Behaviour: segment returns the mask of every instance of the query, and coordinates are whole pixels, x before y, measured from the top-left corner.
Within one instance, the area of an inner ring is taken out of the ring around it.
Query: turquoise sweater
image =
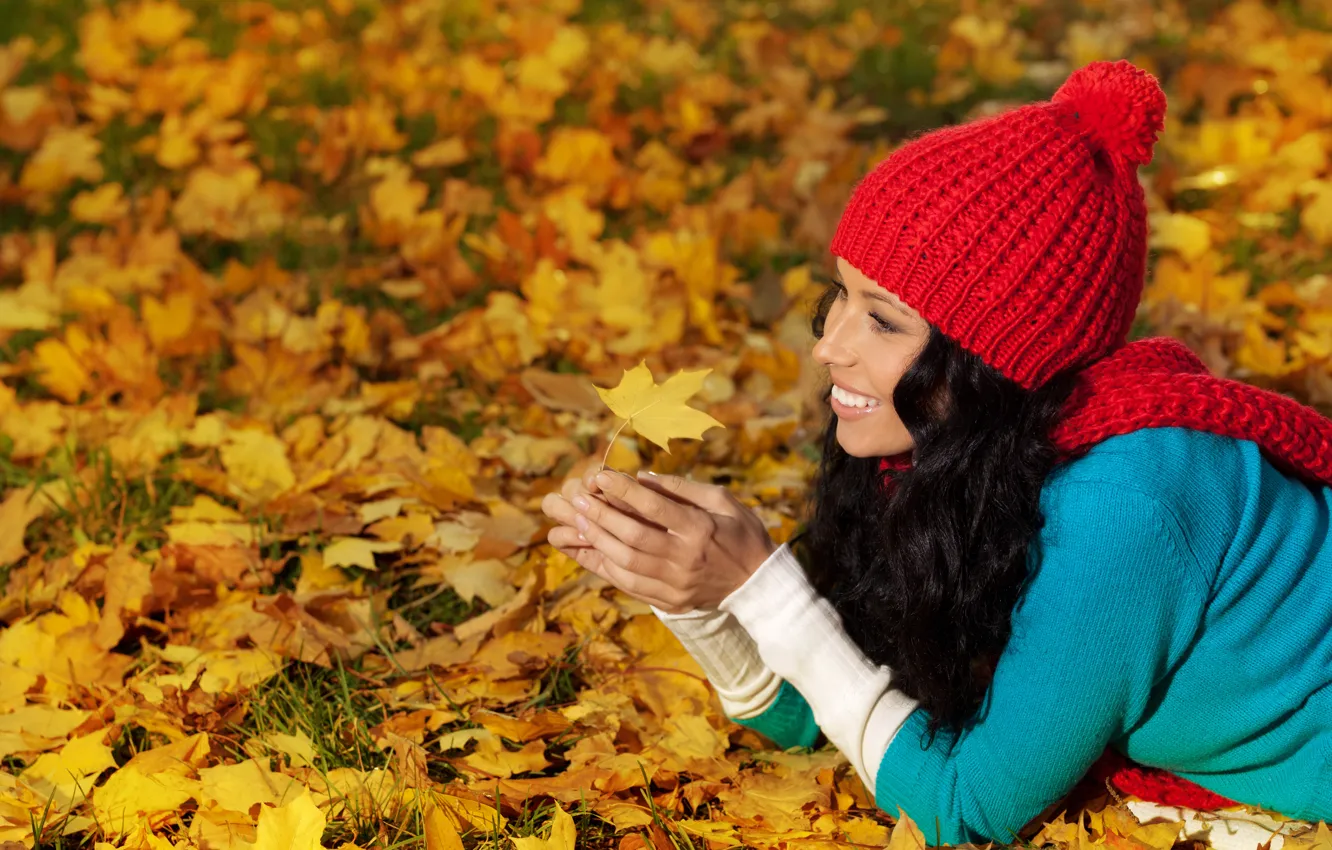
[[[925,750],[926,712],[917,708],[890,744],[876,777],[876,805],[892,816],[901,808],[920,826],[930,844],[996,841],[1009,844],[1021,828],[1071,789],[1108,745],[1142,764],[1166,768],[1226,797],[1299,819],[1332,820],[1332,487],[1311,488],[1282,474],[1262,458],[1256,444],[1181,428],[1153,428],[1111,438],[1051,473],[1040,497],[1047,524],[1031,545],[1029,581],[1013,613],[1013,631],[977,718],[958,735],[945,731]],[[812,744],[819,732],[805,698],[785,681],[773,706],[744,723],[784,747]]]

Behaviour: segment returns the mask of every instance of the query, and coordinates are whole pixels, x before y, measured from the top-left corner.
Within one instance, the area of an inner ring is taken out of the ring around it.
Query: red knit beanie
[[[1065,368],[1084,366],[1125,344],[1142,290],[1146,257],[1146,210],[1136,167],[1149,162],[1166,110],[1165,96],[1154,76],[1125,61],[1093,63],[1073,73],[1050,101],[1025,105],[992,117],[934,131],[902,145],[858,184],[840,220],[831,245],[831,251],[899,298],[942,332],[1027,389],[1035,388]]]

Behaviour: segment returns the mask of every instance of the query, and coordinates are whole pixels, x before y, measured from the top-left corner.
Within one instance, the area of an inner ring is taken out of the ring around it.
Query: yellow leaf
[[[466,764],[490,776],[507,778],[515,774],[541,770],[551,765],[544,755],[546,746],[544,741],[533,741],[516,751],[510,751],[504,746],[500,737],[493,735],[479,736],[476,750],[462,759]]]
[[[625,370],[620,385],[607,389],[596,387],[598,393],[610,409],[634,428],[637,433],[670,453],[669,438],[699,439],[709,427],[725,427],[710,415],[685,405],[685,400],[699,391],[711,369],[679,372],[660,385],[655,384],[653,377],[644,360],[632,370]]]
[[[137,38],[150,46],[160,48],[171,44],[176,41],[193,25],[195,18],[193,13],[168,0],[144,0],[137,8],[130,18],[130,28]]]
[[[247,813],[255,803],[267,803],[277,805],[283,800],[290,798],[290,792],[295,781],[291,777],[270,771],[266,757],[263,763],[250,759],[231,765],[220,765],[199,770],[199,777],[201,785],[200,804],[212,804],[222,809]]]
[[[102,829],[109,835],[118,835],[129,830],[143,816],[152,824],[160,824],[174,816],[181,805],[195,796],[198,788],[198,782],[176,774],[168,773],[149,776],[130,766],[126,766],[112,774],[105,783],[93,791],[93,813]]]
[[[549,838],[543,839],[536,836],[518,837],[512,838],[516,850],[574,850],[576,837],[576,829],[571,816],[556,803],[551,822],[551,829]]]
[[[295,477],[288,459],[286,445],[273,435],[253,430],[232,431],[228,436],[228,444],[221,447],[219,454],[232,483],[242,496],[255,500],[264,501],[295,485]]]
[[[388,229],[381,237],[387,245],[399,239],[401,229],[411,224],[417,217],[427,198],[429,189],[424,183],[410,179],[410,172],[405,169],[390,174],[370,190],[370,204],[378,221]]]
[[[1211,239],[1210,226],[1200,218],[1182,213],[1154,213],[1149,216],[1150,230],[1149,247],[1174,250],[1189,260],[1193,260],[1207,253],[1211,247]]]
[[[434,805],[429,805],[426,810],[424,818],[424,832],[426,850],[463,850],[463,844],[457,830],[451,820]]]
[[[286,660],[258,649],[214,650],[201,651],[191,646],[167,645],[161,651],[163,658],[174,663],[183,664],[181,674],[162,674],[154,682],[159,686],[173,685],[183,690],[191,687],[198,677],[200,690],[210,694],[215,694],[247,688],[266,680],[283,669]]]
[[[103,743],[108,730],[102,729],[88,735],[73,738],[56,753],[44,753],[20,774],[24,783],[44,798],[50,798],[56,811],[68,811],[83,800],[97,775],[107,768],[115,768],[116,764],[111,749]]]
[[[324,563],[326,567],[344,566],[355,566],[370,570],[376,569],[374,558],[375,553],[399,551],[402,547],[401,543],[390,541],[377,541],[361,538],[339,538],[323,551]]]
[[[419,168],[446,168],[463,162],[469,157],[464,140],[460,137],[452,137],[433,144],[415,153],[412,157],[412,163]]]
[[[160,349],[164,344],[184,338],[192,332],[196,308],[194,300],[189,293],[180,292],[171,294],[162,302],[150,295],[144,296],[142,303],[143,322],[146,333],[155,348]]]
[[[279,808],[263,808],[259,814],[256,839],[252,850],[322,850],[321,837],[326,825],[326,818],[323,812],[316,806],[308,793],[304,793]]]
[[[893,828],[888,841],[887,850],[924,850],[928,846],[921,830],[905,812],[899,807],[899,813],[897,822]]]
[[[292,768],[305,767],[313,767],[317,754],[310,739],[304,732],[298,730],[293,734],[289,734],[274,732],[265,736],[263,740],[278,752],[287,756]]]
[[[125,216],[129,210],[128,203],[123,196],[123,187],[118,183],[106,183],[93,190],[82,192],[71,201],[70,210],[72,216],[80,221],[103,224],[109,224]]]
[[[1325,181],[1316,181],[1316,189],[1312,194],[1312,200],[1306,203],[1301,212],[1300,219],[1303,229],[1321,244],[1325,245],[1332,244],[1332,183]]]
[[[0,567],[14,563],[24,557],[27,553],[23,540],[28,525],[43,514],[51,505],[50,500],[34,494],[33,487],[30,485],[12,490],[0,504]]]
[[[490,832],[504,829],[509,821],[494,807],[468,799],[445,794],[431,794],[429,803],[437,812],[448,820],[457,832],[474,829]],[[476,732],[482,730],[462,730]]]
[[[20,179],[20,187],[36,192],[46,193],[59,191],[78,178],[95,184],[103,179],[104,171],[99,159],[103,144],[95,137],[93,128],[88,125],[72,129],[55,127],[50,130],[39,149],[26,161]]]
[[[472,560],[466,556],[446,555],[441,560],[439,568],[448,583],[464,601],[470,602],[479,595],[491,608],[501,605],[516,596],[516,589],[509,583],[514,569],[496,559]]]
[[[1285,838],[1284,850],[1332,850],[1332,832],[1327,823],[1320,821],[1316,830],[1309,834],[1301,836]]]
[[[208,495],[198,495],[189,506],[174,506],[170,509],[172,520],[176,522],[194,521],[207,522],[242,523],[246,520],[242,514],[227,506],[223,505]]]
[[[90,377],[69,345],[57,339],[49,338],[37,343],[33,350],[41,375],[40,380],[54,394],[63,400],[70,403],[76,402],[81,394],[89,385]]]
[[[587,185],[607,182],[619,167],[614,155],[612,140],[598,130],[581,127],[557,127],[553,132],[545,152],[536,165],[536,173],[540,176],[555,182],[577,182]]]

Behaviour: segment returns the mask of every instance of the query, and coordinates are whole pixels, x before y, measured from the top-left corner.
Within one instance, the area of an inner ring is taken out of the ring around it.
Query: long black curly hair
[[[1038,505],[1042,485],[1057,461],[1050,435],[1076,377],[1070,370],[1032,391],[1025,390],[931,326],[928,340],[893,390],[892,403],[914,442],[912,468],[900,472],[880,473],[880,459],[848,456],[836,439],[837,419],[830,413],[822,438],[822,455],[810,494],[806,523],[791,542],[817,588],[834,604],[850,636],[872,661],[893,668],[895,686],[916,700],[928,712],[930,747],[942,727],[960,732],[981,706],[995,665],[1011,633],[1011,615],[1027,576],[1027,546],[1045,522]],[[821,339],[827,314],[840,289],[831,283],[816,303],[811,329]]]

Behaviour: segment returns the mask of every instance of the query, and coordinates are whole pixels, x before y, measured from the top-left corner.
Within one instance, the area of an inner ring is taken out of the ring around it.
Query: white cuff
[[[889,667],[873,664],[847,635],[832,604],[816,592],[787,544],[780,546],[745,583],[720,603],[720,609],[732,613],[757,645],[762,660],[779,677],[790,682],[808,700],[819,728],[849,760],[872,794],[879,765],[894,736],[919,703],[891,686],[893,675]]]
[[[672,632],[700,666],[717,692],[724,711],[732,719],[747,719],[759,715],[774,702],[782,681],[763,661],[754,642],[734,616],[724,611],[713,609],[700,609],[673,615],[651,605],[654,613]]]

